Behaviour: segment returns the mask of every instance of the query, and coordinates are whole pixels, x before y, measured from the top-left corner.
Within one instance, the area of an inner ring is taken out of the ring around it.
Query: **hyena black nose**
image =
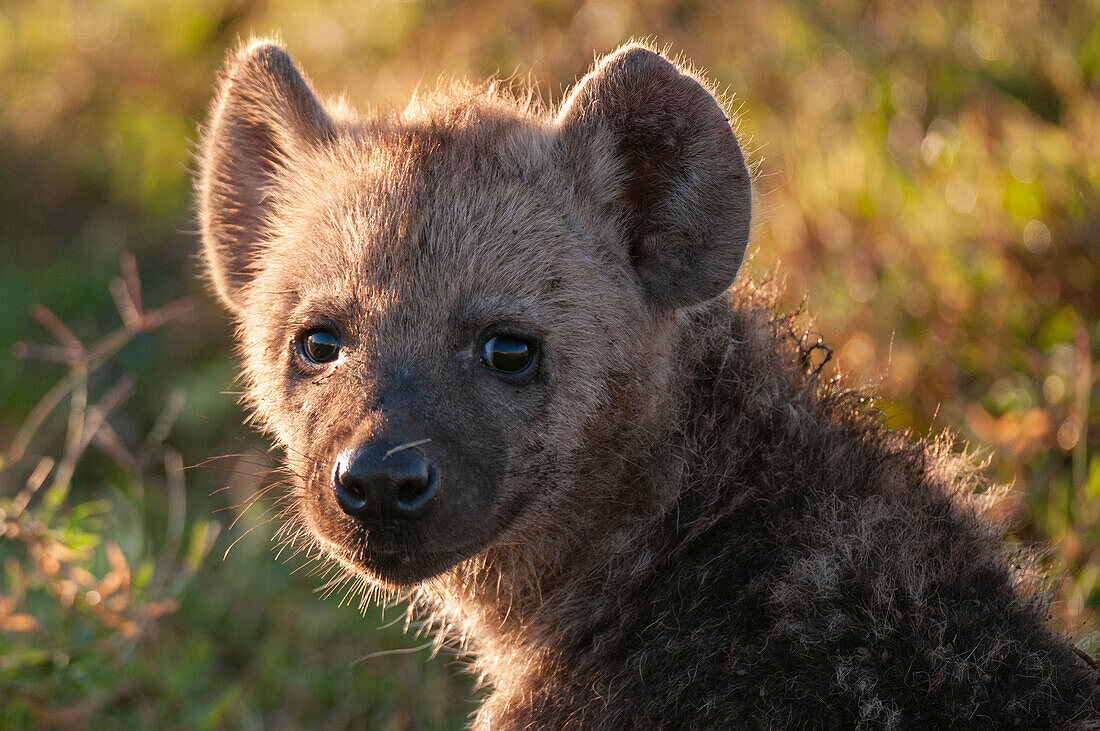
[[[333,476],[336,499],[342,510],[351,516],[368,519],[414,519],[422,517],[428,512],[429,504],[436,491],[438,480],[437,469],[416,448],[385,442],[374,442],[347,449],[340,454],[334,467]]]

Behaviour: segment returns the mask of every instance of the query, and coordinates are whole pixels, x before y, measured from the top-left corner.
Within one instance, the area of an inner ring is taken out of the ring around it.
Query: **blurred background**
[[[805,303],[815,328],[836,351],[829,371],[875,395],[889,425],[923,435],[950,429],[989,462],[988,475],[1015,487],[1001,511],[1019,542],[1050,542],[1049,567],[1059,592],[1055,621],[1089,647],[1100,595],[1100,1],[753,0],[749,2],[436,2],[185,0],[175,2],[0,0],[0,450],[0,725],[57,724],[291,727],[447,728],[461,725],[477,705],[474,684],[453,656],[430,657],[424,638],[404,633],[401,609],[365,608],[298,557],[276,559],[271,484],[267,446],[240,423],[230,325],[198,279],[189,186],[192,147],[224,54],[242,38],[277,31],[322,93],[344,92],[360,110],[402,107],[413,89],[453,77],[531,77],[545,101],[555,104],[598,55],[635,36],[683,52],[735,97],[746,147],[760,166],[758,223],[744,277],[775,271],[786,280],[785,309]]]

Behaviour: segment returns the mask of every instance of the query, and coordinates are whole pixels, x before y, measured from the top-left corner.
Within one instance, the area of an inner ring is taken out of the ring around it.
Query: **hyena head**
[[[584,531],[588,512],[615,503],[614,482],[586,478],[602,457],[630,454],[657,429],[669,381],[677,312],[720,294],[732,282],[743,258],[750,227],[751,185],[739,144],[719,103],[693,75],[645,47],[630,45],[603,59],[552,114],[496,88],[462,86],[415,100],[400,114],[366,119],[318,98],[281,47],[254,41],[232,57],[203,135],[197,196],[206,263],[214,288],[236,317],[247,392],[259,422],[283,448],[288,469],[295,477],[297,515],[331,556],[383,585],[407,587],[556,519],[558,531]]]

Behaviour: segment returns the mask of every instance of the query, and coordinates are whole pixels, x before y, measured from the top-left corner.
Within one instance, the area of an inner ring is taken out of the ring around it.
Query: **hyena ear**
[[[199,173],[196,192],[198,213],[208,273],[218,293],[229,308],[239,312],[242,305],[241,291],[254,274],[260,248],[269,236],[272,193],[278,177],[294,164],[296,158],[334,136],[334,124],[287,53],[280,46],[261,40],[252,42],[231,57],[202,135]]]
[[[703,85],[660,55],[636,44],[607,55],[572,91],[558,116],[560,152],[589,194],[596,198],[601,210],[620,223],[620,242],[650,301],[660,311],[698,303],[718,295],[732,283],[741,264],[749,236],[752,200],[751,181],[738,141],[719,103]]]

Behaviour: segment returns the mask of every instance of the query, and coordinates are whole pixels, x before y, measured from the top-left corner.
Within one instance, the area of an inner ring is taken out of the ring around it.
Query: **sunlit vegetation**
[[[837,353],[826,369],[873,394],[891,426],[921,435],[949,429],[987,461],[991,479],[1016,485],[1002,512],[1018,541],[1051,543],[1049,565],[1061,591],[1055,619],[1087,645],[1100,603],[1100,15],[1099,0],[851,1],[846,0],[564,3],[331,2],[186,0],[155,5],[124,0],[65,2],[6,3],[0,24],[0,393],[0,724],[111,722],[185,725],[457,727],[474,708],[472,684],[452,657],[430,658],[421,638],[402,634],[399,610],[360,609],[357,597],[316,597],[329,578],[271,551],[277,503],[251,500],[280,478],[263,442],[244,428],[236,401],[230,327],[199,282],[189,195],[190,148],[226,49],[251,33],[277,31],[320,89],[347,95],[359,109],[401,107],[413,89],[453,77],[535,79],[542,99],[552,104],[593,59],[631,37],[649,38],[695,60],[729,94],[742,136],[758,165],[758,218],[746,277],[776,270],[786,282],[785,308],[805,302],[814,328]]]

